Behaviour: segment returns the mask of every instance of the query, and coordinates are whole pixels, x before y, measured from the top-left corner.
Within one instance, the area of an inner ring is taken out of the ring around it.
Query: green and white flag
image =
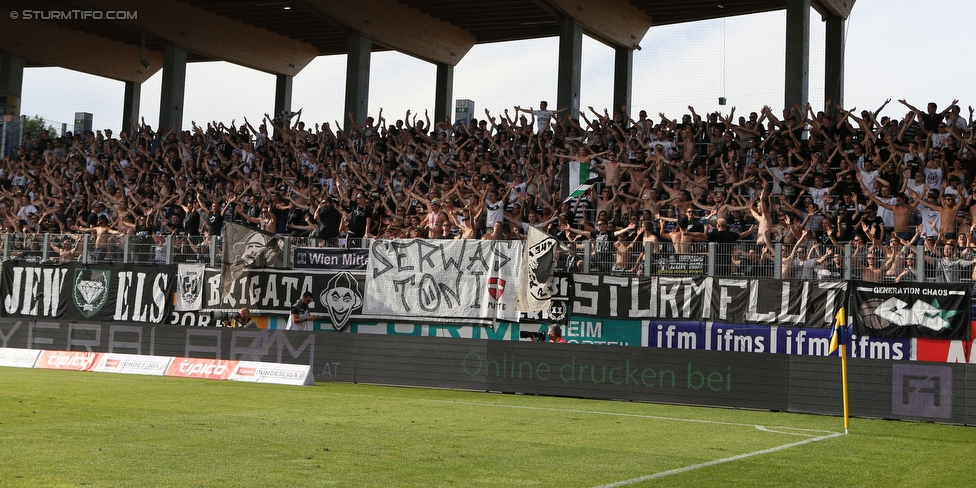
[[[561,200],[565,202],[570,199],[583,196],[600,176],[595,173],[591,173],[589,164],[573,161],[564,163],[562,169]]]

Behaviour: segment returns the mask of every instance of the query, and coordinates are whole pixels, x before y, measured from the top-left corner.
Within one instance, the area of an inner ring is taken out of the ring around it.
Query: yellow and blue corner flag
[[[838,349],[839,345],[846,345],[850,343],[850,331],[846,323],[846,312],[844,307],[841,307],[835,316],[835,324],[830,337],[830,344],[828,354],[831,354]]]

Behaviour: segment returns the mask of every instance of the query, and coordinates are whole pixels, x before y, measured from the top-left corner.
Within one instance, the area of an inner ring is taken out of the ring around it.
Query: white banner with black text
[[[524,243],[519,241],[428,240],[415,239],[411,240],[377,240],[372,242],[368,261],[364,313],[371,315],[452,319],[462,322],[469,318],[510,321],[518,321],[519,314],[515,307],[516,287],[522,261]]]

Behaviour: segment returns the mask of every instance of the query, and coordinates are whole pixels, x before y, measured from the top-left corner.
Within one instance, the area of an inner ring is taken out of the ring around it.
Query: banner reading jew
[[[608,318],[697,320],[749,324],[789,325],[799,327],[831,327],[834,316],[846,299],[846,282],[690,277],[623,277],[589,274],[574,274],[571,313],[575,316]]]
[[[857,280],[853,285],[853,303],[851,309],[857,334],[862,335],[884,337],[965,340],[969,338],[971,307],[972,284],[930,283],[910,283],[885,285]]]
[[[123,321],[153,323],[161,323],[168,320],[173,307],[174,276],[177,266],[169,265],[151,266],[128,264],[108,265],[85,265],[77,263],[57,266],[44,266],[30,263],[8,262],[3,264],[2,277],[3,315],[37,318],[55,318],[84,321]]]
[[[519,241],[427,240],[414,239],[393,241],[373,240],[368,261],[364,312],[370,315],[436,319],[448,319],[461,323],[475,319],[518,321],[519,314],[515,307],[516,285],[521,266],[524,243]]]
[[[221,284],[222,274],[216,270],[206,270],[203,288],[204,309],[235,312],[242,307],[248,307],[252,315],[288,315],[291,308],[306,291],[313,293],[313,301],[309,305],[312,315],[326,315],[334,329],[341,330],[353,319],[372,319],[362,315],[363,303],[363,284],[366,278],[362,273],[277,270],[259,269],[242,269],[235,281],[226,285]]]

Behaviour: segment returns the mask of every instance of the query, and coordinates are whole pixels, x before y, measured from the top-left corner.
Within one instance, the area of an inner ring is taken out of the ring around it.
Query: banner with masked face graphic
[[[314,298],[309,307],[311,315],[328,316],[327,322],[336,330],[342,330],[351,320],[374,320],[362,315],[365,276],[361,273],[303,271],[259,269],[243,269],[234,282],[224,285],[220,271],[211,268],[204,273],[203,294],[203,310],[235,312],[242,307],[248,307],[252,315],[288,315],[291,308],[306,291],[311,292]]]
[[[286,266],[286,256],[284,250],[284,239],[274,234],[242,225],[228,222],[224,226],[224,233],[222,259],[223,282],[228,286],[248,270],[255,268],[281,268]]]

